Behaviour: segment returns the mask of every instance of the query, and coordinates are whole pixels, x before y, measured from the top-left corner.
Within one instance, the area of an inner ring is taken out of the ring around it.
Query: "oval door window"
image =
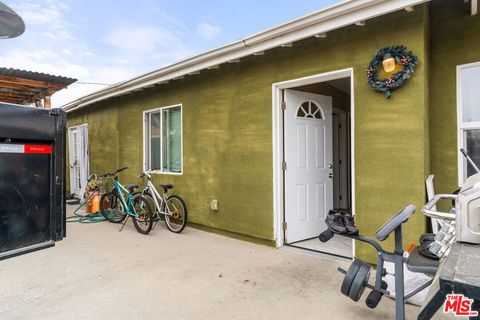
[[[313,101],[305,101],[298,107],[297,114],[297,118],[308,119],[324,119],[323,112],[322,108],[316,103]]]

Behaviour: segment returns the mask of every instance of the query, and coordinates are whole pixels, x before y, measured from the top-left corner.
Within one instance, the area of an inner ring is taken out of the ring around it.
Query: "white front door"
[[[69,156],[70,178],[70,192],[81,198],[82,198],[83,191],[88,175],[89,168],[88,149],[88,126],[86,124],[74,127],[68,129],[69,139]]]
[[[326,228],[324,221],[327,213],[333,207],[332,152],[332,97],[292,90],[285,90],[286,109],[284,114],[285,142],[285,160],[286,164],[285,177],[285,220],[286,224],[285,237],[285,242],[290,243],[315,237]]]

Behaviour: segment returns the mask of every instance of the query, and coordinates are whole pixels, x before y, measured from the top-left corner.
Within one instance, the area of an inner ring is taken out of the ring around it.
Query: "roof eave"
[[[359,21],[363,21],[430,1],[431,0],[347,0],[324,9],[290,21],[278,26],[250,36],[222,47],[209,51],[142,75],[113,85],[70,102],[62,107],[65,111],[69,112],[100,101],[144,88],[211,67],[217,65],[277,47],[283,44],[300,40],[347,26]]]

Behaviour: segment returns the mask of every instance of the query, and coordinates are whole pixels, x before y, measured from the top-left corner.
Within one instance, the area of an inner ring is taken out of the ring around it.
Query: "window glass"
[[[466,150],[469,155],[477,166],[480,167],[480,129],[475,129],[473,130],[466,130]],[[469,162],[467,165],[467,177],[477,173]]]
[[[322,114],[320,108],[315,102],[311,101],[306,101],[301,104],[298,108],[297,113],[297,118],[320,119],[322,119]]]
[[[165,172],[173,172],[178,173],[182,172],[182,141],[181,108],[179,105],[178,107],[166,108],[146,114],[146,122],[147,124],[145,133],[147,143],[145,147],[146,161],[146,170],[155,170]]]
[[[181,141],[181,112],[179,107],[163,110],[163,148],[164,152],[163,157],[163,167],[164,171],[173,172],[181,172],[181,148],[182,150]]]
[[[480,91],[479,87],[480,81],[480,66],[478,67],[473,67],[465,68],[460,71],[461,81],[462,114],[462,118],[463,122],[480,122]]]
[[[150,136],[150,169],[154,170],[158,170],[160,167],[160,129],[161,131],[160,124],[160,114],[161,113],[158,112],[150,114],[150,131],[151,129]]]

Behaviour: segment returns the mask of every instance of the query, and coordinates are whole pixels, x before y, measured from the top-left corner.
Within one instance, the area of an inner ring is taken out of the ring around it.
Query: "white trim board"
[[[321,38],[328,32],[364,21],[430,1],[431,0],[345,0],[324,9],[309,14],[256,34],[247,37],[227,45],[178,62],[165,67],[113,85],[82,97],[66,104],[62,108],[67,112],[75,110],[106,99],[150,87],[189,75],[216,66],[233,61],[290,43],[311,37],[317,37]]]
[[[147,164],[146,145],[146,123],[147,121],[146,116],[147,114],[171,108],[180,107],[181,137],[181,172],[171,172],[159,170],[153,170],[148,172],[152,174],[173,175],[181,176],[184,172],[184,145],[183,132],[184,128],[183,117],[183,104],[181,103],[171,105],[142,111],[142,131],[143,129],[142,137],[143,135],[142,144],[142,155],[143,153],[142,161],[143,161],[142,165],[142,169],[145,173]],[[163,143],[161,146],[161,157],[163,154]],[[149,130],[150,133],[150,127]]]
[[[350,148],[351,156],[351,181],[352,213],[355,214],[355,152],[354,148],[355,142],[355,138],[354,134],[355,130],[354,85],[354,76],[353,67],[345,69],[319,74],[302,78],[290,80],[272,84],[272,110],[273,168],[273,186],[274,230],[274,236],[276,247],[280,247],[284,245],[284,235],[283,231],[284,213],[284,194],[283,186],[284,182],[282,166],[283,156],[283,124],[281,104],[283,100],[283,90],[305,85],[328,81],[343,78],[350,78],[351,84],[351,108],[350,112],[351,116],[351,130],[350,134],[351,142]],[[352,257],[355,257],[355,243],[352,239]]]
[[[463,184],[466,174],[464,171],[464,167],[466,164],[466,160],[460,151],[460,148],[466,148],[464,144],[464,136],[463,134],[464,130],[473,129],[480,129],[480,122],[463,122],[463,115],[462,104],[463,104],[461,91],[462,85],[462,80],[460,75],[460,71],[465,69],[472,68],[480,68],[480,61],[478,62],[470,63],[461,65],[457,65],[456,70],[456,97],[457,119],[457,147],[458,185],[460,188]]]

